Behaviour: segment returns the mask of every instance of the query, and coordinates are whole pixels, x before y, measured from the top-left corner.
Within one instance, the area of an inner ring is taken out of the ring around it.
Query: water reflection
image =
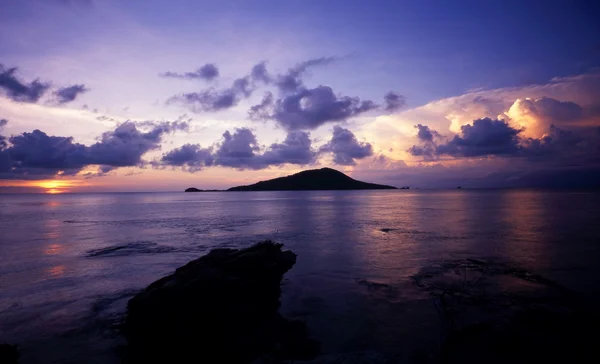
[[[60,277],[64,275],[66,270],[66,266],[62,265],[56,265],[58,266],[53,266],[48,269],[47,271],[51,278],[56,278]]]
[[[44,254],[49,255],[57,255],[62,253],[64,249],[63,245],[54,243],[56,244],[51,244],[45,248]]]
[[[548,222],[544,198],[549,197],[537,191],[507,191],[501,194],[504,203],[502,207],[504,221],[508,224],[505,242],[503,246],[505,255],[513,262],[518,265],[528,267],[533,270],[539,270],[548,266],[549,262],[544,247],[549,241],[550,236],[546,235],[549,230],[545,226]]]

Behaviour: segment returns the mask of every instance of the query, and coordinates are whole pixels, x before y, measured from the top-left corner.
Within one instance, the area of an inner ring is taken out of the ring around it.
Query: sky
[[[221,189],[291,174],[306,169],[332,167],[365,181],[422,188],[496,188],[547,187],[584,188],[600,186],[600,21],[600,3],[592,1],[382,1],[331,1],[65,0],[0,0],[0,192],[178,191],[191,186],[204,189]]]

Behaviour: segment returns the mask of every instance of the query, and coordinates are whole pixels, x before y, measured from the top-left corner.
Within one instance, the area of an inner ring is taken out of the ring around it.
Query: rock
[[[191,356],[195,362],[243,363],[268,354],[284,359],[312,359],[318,352],[318,345],[307,337],[306,328],[302,322],[285,320],[278,312],[281,278],[295,264],[296,256],[292,251],[281,251],[282,245],[266,241],[245,249],[215,249],[208,254],[179,268],[172,274],[153,283],[128,302],[128,311],[123,330],[129,344],[129,360],[133,362],[188,362]]]
[[[19,354],[16,346],[14,345],[4,344],[0,344],[0,363],[3,364],[17,364],[19,361]]]

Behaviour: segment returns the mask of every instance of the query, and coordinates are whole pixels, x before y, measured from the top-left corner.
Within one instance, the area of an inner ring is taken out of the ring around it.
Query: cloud
[[[152,164],[156,167],[172,166],[181,168],[183,170],[190,172],[196,172],[200,170],[204,167],[213,165],[214,161],[211,148],[203,148],[197,144],[186,144],[164,154],[159,162],[155,162]]]
[[[369,100],[361,101],[358,97],[337,96],[329,86],[319,86],[312,89],[300,89],[295,93],[285,96],[280,99],[275,100],[271,94],[267,94],[261,103],[252,107],[249,112],[250,118],[254,120],[274,120],[287,131],[314,129],[328,122],[341,121],[360,114],[377,108],[376,104]]]
[[[525,135],[532,137],[540,137],[549,131],[551,125],[565,125],[583,119],[585,115],[584,109],[576,103],[569,101],[561,101],[547,97],[543,97],[535,99],[529,98],[516,100],[504,115],[506,116],[508,121],[515,127],[525,129]]]
[[[197,92],[185,93],[171,97],[166,104],[180,103],[187,107],[192,111],[197,113],[204,112],[213,112],[225,110],[238,105],[240,101],[249,98],[256,89],[260,83],[265,84],[269,84],[272,80],[266,69],[266,63],[262,62],[253,66],[249,75],[234,80],[231,86],[223,89],[218,89],[213,87]],[[197,78],[196,75],[201,69],[194,74],[187,73],[183,75],[171,73],[164,74],[162,75],[168,77],[187,78]],[[215,65],[211,65],[217,70]],[[209,65],[205,65],[204,68]]]
[[[54,93],[57,98],[58,104],[64,104],[73,101],[81,94],[90,91],[82,84],[77,84],[75,85],[63,87],[59,89]]]
[[[391,91],[384,96],[384,102],[385,106],[384,107],[385,111],[390,112],[394,112],[400,109],[404,106],[406,102],[404,96],[401,95]]]
[[[256,137],[250,129],[246,128],[238,128],[232,133],[226,131],[223,135],[223,140],[217,148],[214,156],[216,165],[239,168],[250,167],[254,166],[253,160],[255,153],[260,150]]]
[[[9,137],[9,146],[3,148],[2,153],[4,160],[1,178],[14,178],[26,176],[37,176],[43,178],[61,173],[65,175],[72,175],[76,174],[85,167],[91,165],[99,165],[103,174],[115,168],[129,166],[142,166],[146,163],[141,157],[146,153],[160,148],[160,143],[164,135],[179,130],[184,130],[188,128],[187,122],[178,121],[172,122],[156,122],[152,121],[140,122],[129,121],[119,125],[113,130],[104,133],[98,142],[88,146],[74,142],[73,137],[50,136],[39,130]],[[144,132],[140,128],[149,130]],[[5,165],[7,160],[9,168]]]
[[[50,88],[50,84],[41,82],[37,79],[29,83],[24,82],[19,80],[15,75],[18,69],[16,67],[10,68],[6,68],[0,63],[0,89],[3,89],[7,97],[18,102],[29,102],[33,103],[38,101],[46,92]]]
[[[271,166],[280,166],[286,164],[303,165],[314,164],[317,154],[312,148],[309,133],[298,131],[290,132],[282,143],[273,143],[261,153],[261,148],[254,133],[249,128],[237,128],[233,132],[227,131],[223,134],[221,141],[208,148],[203,148],[198,144],[187,144],[163,154],[161,159],[152,163],[155,168],[163,168],[168,166],[177,167],[189,172],[197,172],[205,167],[218,166],[240,169],[250,169],[255,170],[267,168]]]
[[[461,136],[457,135],[447,143],[438,145],[436,151],[440,155],[446,155],[458,157],[471,157],[493,155],[502,155],[513,154],[519,150],[519,140],[518,135],[522,131],[511,127],[504,121],[487,118],[482,119],[474,120],[472,125],[463,125],[461,128]]]
[[[423,157],[423,160],[427,161],[431,161],[437,159],[437,154],[436,145],[432,143],[425,143],[422,145],[414,145],[407,149],[407,152],[414,156],[419,157]]]
[[[421,124],[414,125],[416,126],[414,127],[418,129],[418,133],[417,135],[418,139],[422,141],[429,142],[433,141],[434,136],[436,137],[440,137],[440,134],[436,131],[428,127]]]
[[[287,135],[285,140],[281,143],[274,143],[267,149],[261,157],[262,164],[270,166],[271,165],[282,165],[288,163],[298,165],[307,165],[315,163],[317,153],[312,149],[311,145],[310,134],[302,131],[290,131]]]
[[[265,83],[263,84],[268,84],[272,82],[272,77],[268,72],[266,68],[266,62],[262,62],[257,64],[253,67],[251,71],[250,76],[255,82],[259,81]]]
[[[241,100],[250,96],[254,89],[250,82],[249,77],[243,77],[235,80],[229,88],[218,90],[220,89],[210,88],[199,92],[185,93],[180,95],[174,96],[167,101],[167,104],[180,103],[187,107],[194,112],[213,112],[227,109],[237,105]]]
[[[370,143],[359,142],[354,134],[349,130],[336,125],[334,128],[332,138],[328,143],[320,148],[320,152],[328,152],[333,153],[333,163],[340,165],[356,165],[355,159],[361,159],[373,155],[373,149]]]
[[[219,71],[216,65],[211,63],[207,63],[195,71],[191,72],[179,73],[170,71],[160,74],[160,76],[168,78],[172,78],[192,80],[201,79],[208,81],[211,81],[219,76]]]
[[[321,57],[302,62],[291,68],[285,73],[277,76],[274,82],[281,93],[295,93],[299,91],[299,89],[304,88],[303,82],[301,78],[309,68],[322,65],[326,65],[334,61],[335,57]]]
[[[427,127],[420,125],[420,130],[424,135],[418,138],[423,142],[419,145],[414,145],[406,150],[413,156],[422,157],[425,162],[435,160],[442,156],[457,158],[504,157],[519,158],[524,161],[542,163],[548,166],[583,166],[600,165],[600,136],[595,132],[597,127],[589,127],[570,129],[566,129],[551,125],[548,132],[539,138],[533,138],[523,135],[524,129],[517,129],[509,125],[506,121],[487,118],[474,120],[472,124],[462,125],[460,134],[441,142],[441,137],[435,139],[427,133],[436,133]]]

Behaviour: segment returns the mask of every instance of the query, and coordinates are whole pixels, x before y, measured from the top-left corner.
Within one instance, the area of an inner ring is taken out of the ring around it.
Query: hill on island
[[[278,191],[301,190],[362,190],[385,189],[396,189],[396,187],[359,181],[352,178],[339,171],[329,168],[320,168],[322,169],[309,170],[303,171],[292,175],[259,182],[251,185],[232,187],[226,191]]]

